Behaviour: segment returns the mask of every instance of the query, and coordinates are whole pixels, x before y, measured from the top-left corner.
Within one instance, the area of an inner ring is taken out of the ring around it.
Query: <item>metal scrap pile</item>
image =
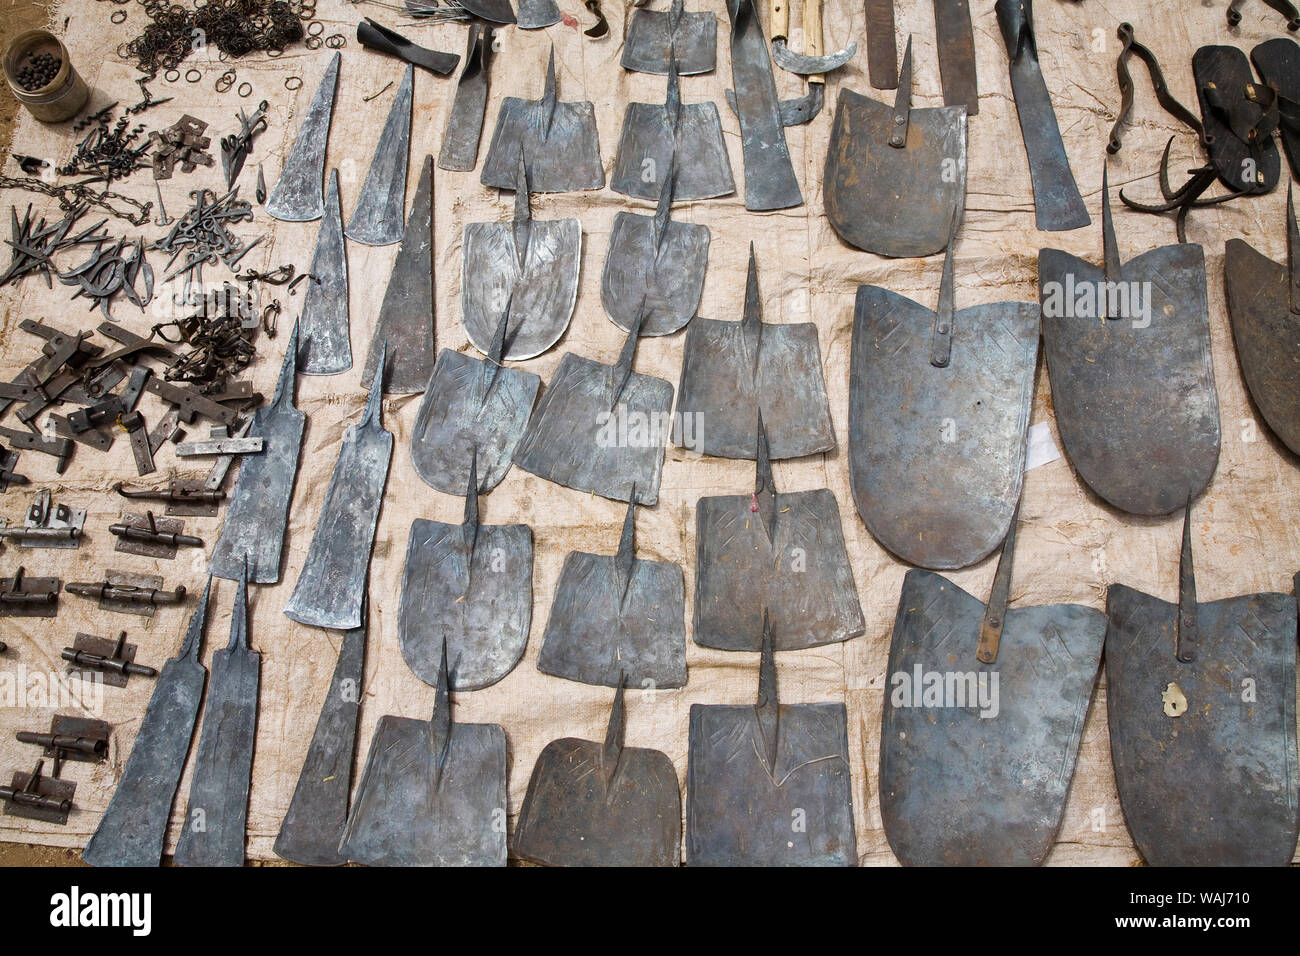
[[[237,58],[256,51],[279,52],[303,38],[304,32],[298,17],[283,0],[266,3],[261,0],[212,0],[197,10],[156,0],[149,0],[144,7],[152,21],[141,34],[117,49],[120,57],[135,60],[141,72],[151,76],[176,67],[195,50],[197,36],[227,55]]]
[[[262,237],[247,243],[229,231],[228,224],[253,219],[251,203],[239,200],[237,187],[218,199],[211,190],[202,189],[194,192],[195,205],[173,224],[167,235],[150,247],[170,253],[172,257],[168,264],[170,271],[163,281],[168,281],[192,270],[201,283],[203,263],[221,260],[232,270],[240,258],[260,242]],[[171,265],[183,254],[185,260],[173,270]]]
[[[198,311],[184,319],[153,326],[150,335],[170,344],[184,344],[190,346],[164,374],[167,380],[188,382],[206,395],[224,390],[229,380],[247,368],[255,355],[253,338],[260,323],[251,293],[239,289],[231,283],[225,283],[222,289],[209,291],[204,297]],[[167,330],[174,330],[174,337]]]
[[[214,161],[211,155],[206,152],[212,140],[203,134],[209,124],[185,113],[177,122],[164,130],[151,132],[149,138],[155,148],[152,161],[154,180],[170,179],[177,165],[186,173],[192,172],[198,165],[212,166]]]
[[[144,129],[143,123],[129,128],[127,116],[120,117],[110,130],[109,123],[111,107],[93,116],[94,126],[78,146],[69,162],[57,170],[60,175],[89,175],[83,183],[103,182],[108,183],[128,176],[135,171],[148,165],[144,156],[149,147],[149,140],[140,140]]]

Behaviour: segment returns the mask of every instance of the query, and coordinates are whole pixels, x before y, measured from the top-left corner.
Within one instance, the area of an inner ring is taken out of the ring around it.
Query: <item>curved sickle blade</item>
[[[341,865],[348,861],[338,853],[339,841],[346,822],[355,755],[368,619],[367,611],[363,608],[361,626],[345,632],[333,676],[289,807],[274,845],[274,852],[283,859],[306,865],[326,866]]]
[[[276,184],[264,208],[274,218],[286,221],[308,221],[319,219],[324,211],[323,193],[325,155],[339,70],[340,54],[336,51],[331,59],[300,127],[297,138]]]
[[[180,651],[163,666],[117,788],[81,858],[91,866],[159,866],[171,810],[190,747],[208,670],[201,664],[202,642],[211,588],[211,579],[191,618]]]
[[[381,246],[398,242],[403,236],[408,157],[411,131],[414,67],[408,64],[380,136],[356,207],[344,233],[348,239],[368,245]]]
[[[185,816],[174,859],[179,866],[242,866],[244,861],[247,817],[258,708],[261,656],[248,645],[247,568],[246,564],[237,591],[228,646],[213,655],[211,676]]]
[[[784,40],[778,39],[772,43],[772,58],[783,70],[800,75],[818,75],[828,73],[847,63],[856,52],[857,46],[856,42],[851,43],[848,47],[834,53],[821,56],[808,56],[790,51]],[[818,2],[818,0],[808,0],[808,2]]]

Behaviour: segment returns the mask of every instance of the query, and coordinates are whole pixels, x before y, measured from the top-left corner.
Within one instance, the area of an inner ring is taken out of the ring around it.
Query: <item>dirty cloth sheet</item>
[[[859,43],[857,57],[829,78],[825,109],[811,124],[786,130],[806,205],[770,214],[747,213],[742,195],[675,206],[674,218],[709,225],[713,240],[700,315],[731,319],[740,316],[749,243],[756,245],[765,320],[816,322],[839,449],[832,454],[775,465],[778,487],[787,491],[829,487],[836,495],[866,621],[866,635],[846,643],[782,654],[777,665],[784,702],[846,701],[859,857],[866,864],[894,863],[881,823],[876,781],[890,633],[905,567],[877,546],[855,513],[847,473],[848,368],[855,288],[876,283],[933,306],[943,257],[891,261],[851,249],[839,240],[823,216],[820,182],[838,89],[868,92],[862,4],[832,0],[825,6],[825,50]],[[1072,167],[1093,218],[1092,227],[1055,235],[1035,232],[1030,181],[992,2],[972,2],[981,110],[970,122],[968,202],[956,258],[957,306],[1036,298],[1036,251],[1051,245],[1100,261],[1100,186],[1108,131],[1118,108],[1115,28],[1127,18],[1159,55],[1176,98],[1196,108],[1190,56],[1199,45],[1228,42],[1246,49],[1285,30],[1281,19],[1262,5],[1251,7],[1239,31],[1228,31],[1222,4],[1039,3],[1035,10],[1039,52]],[[354,368],[334,377],[299,377],[298,404],[309,416],[280,585],[252,589],[251,643],[263,654],[261,704],[248,826],[248,857],[269,860],[334,666],[341,635],[298,625],[281,614],[305,558],[343,433],[364,407],[361,369],[396,248],[347,243]],[[1223,293],[1223,243],[1238,235],[1278,260],[1285,254],[1284,183],[1270,195],[1193,212],[1188,239],[1204,244],[1224,447],[1216,478],[1196,508],[1193,540],[1202,602],[1253,591],[1289,591],[1300,562],[1300,470],[1253,412],[1236,362]],[[625,506],[547,482],[515,468],[481,504],[483,522],[530,524],[536,543],[533,622],[526,654],[509,676],[489,689],[454,696],[455,720],[500,723],[508,734],[511,829],[539,751],[558,736],[602,739],[612,693],[539,673],[536,658],[562,563],[570,550],[615,551]],[[1012,596],[1014,606],[1073,601],[1102,609],[1107,585],[1118,581],[1175,601],[1181,516],[1145,520],[1116,513],[1088,491],[1062,457],[1026,475]],[[412,469],[409,444],[420,396],[386,399],[382,419],[397,441],[371,565],[371,615],[356,773],[381,715],[428,716],[434,695],[403,663],[395,630],[403,562],[412,518],[460,521],[464,501],[427,488]],[[176,99],[141,116],[151,128],[168,125],[185,111],[209,122],[213,140],[237,128],[235,110],[268,99],[270,129],[258,138],[240,183],[250,198],[259,161],[271,188],[332,50],[294,46],[280,57],[219,61],[212,47],[185,60],[178,83],[153,82],[152,94]],[[561,99],[594,101],[607,181],[628,102],[663,102],[665,79],[620,69],[621,4],[610,4],[610,36],[594,42],[564,23],[538,32],[503,29],[495,56],[479,168],[503,97],[540,95],[549,48],[554,42]],[[77,551],[0,549],[0,571],[97,581],[106,567],[151,572],[150,559],[115,554],[107,528],[123,508],[110,486],[136,474],[123,433],[107,455],[80,446],[64,477],[46,456],[23,452],[20,466],[34,484],[0,496],[0,511],[16,520],[37,488],[88,512],[85,541]],[[339,170],[345,223],[354,206],[404,65],[359,47],[354,24],[363,12],[395,25],[423,46],[464,53],[464,25],[400,25],[397,13],[325,0],[317,8],[326,32],[346,34],[327,162]],[[688,642],[685,689],[629,692],[627,742],[666,751],[685,781],[689,705],[751,703],[757,687],[757,655],[708,650]],[[584,234],[580,291],[573,323],[557,348],[522,365],[549,382],[566,351],[613,363],[624,337],[601,309],[599,283],[613,217],[620,210],[654,208],[606,190],[533,197],[536,218],[580,217]],[[3,671],[63,672],[59,652],[79,630],[108,637],[125,628],[142,662],[158,666],[176,651],[193,604],[145,618],[100,613],[92,602],[64,595],[56,620],[5,618]],[[1136,860],[1110,770],[1104,680],[1087,721],[1068,807],[1050,864],[1127,864]],[[638,511],[638,554],[684,566],[690,621],[697,498],[752,489],[753,463],[703,458],[669,448],[657,507]],[[81,847],[93,832],[126,761],[154,682],[133,678],[127,691],[106,687],[101,712],[114,726],[110,760],[102,765],[70,763],[64,775],[78,782],[76,808],[65,828],[0,815],[0,839]],[[480,186],[478,174],[434,170],[437,347],[470,350],[460,322],[461,233],[466,222],[508,220],[513,196]],[[136,73],[111,51],[144,27],[141,8],[70,0],[57,9],[74,61],[94,90],[91,108],[137,102]],[[1111,163],[1110,182],[1144,199],[1158,195],[1154,172],[1167,137],[1174,136],[1174,174],[1203,162],[1191,134],[1159,110],[1144,73],[1135,65],[1138,99],[1123,150]],[[30,279],[3,290],[0,371],[8,379],[33,357],[39,343],[17,327],[31,317],[70,331],[100,323],[62,288]],[[723,102],[731,77],[723,0],[688,0],[719,17],[718,70],[682,79],[683,101],[718,103],[737,186],[744,187],[738,124]],[[437,154],[455,82],[417,70],[407,206],[425,154]],[[932,6],[925,0],[899,0],[898,47],[914,36],[915,106],[941,105]],[[317,225],[276,222],[256,208],[256,221],[235,227],[243,237],[270,234],[244,267],[309,266]],[[13,740],[14,731],[43,729],[58,707],[17,706],[0,700],[0,774],[30,770],[38,754]],[[1132,213],[1115,202],[1116,229],[1124,258],[1175,240],[1172,220]],[[13,151],[65,162],[76,140],[67,124],[45,128],[24,115],[14,136]],[[284,304],[280,337],[262,345],[248,377],[269,397],[301,295],[270,289]],[[678,383],[685,332],[641,342],[636,369]],[[162,183],[168,214],[184,212],[190,189],[221,186],[220,163]],[[159,564],[167,584],[202,590],[206,560],[194,550]],[[217,581],[204,656],[226,643],[235,585]],[[987,594],[996,561],[950,575],[977,596]],[[1059,447],[1046,375],[1040,370],[1032,422],[1047,422]],[[213,93],[213,83],[228,66],[254,87],[250,97]],[[206,473],[162,450],[155,480]],[[157,319],[119,303],[118,320],[143,335]],[[117,187],[143,201],[155,198],[148,171]],[[185,529],[215,543],[220,518],[187,520]],[[188,768],[173,813],[168,848],[174,847],[189,787]],[[776,70],[782,97],[802,95],[802,79]],[[164,407],[148,394],[139,406],[152,424]],[[32,196],[14,191],[0,198],[23,209]],[[564,10],[586,25],[579,3],[565,0]],[[223,267],[208,267],[209,283],[231,278]],[[52,202],[35,196],[40,212],[57,215]],[[128,11],[125,24],[108,23],[113,9]],[[190,67],[203,71],[200,83],[183,81]],[[153,224],[125,234],[159,235]]]

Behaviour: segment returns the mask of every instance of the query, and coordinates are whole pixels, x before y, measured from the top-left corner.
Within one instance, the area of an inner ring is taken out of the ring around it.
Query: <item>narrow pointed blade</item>
[[[480,525],[476,544],[469,554],[462,536],[462,525],[417,519],[411,524],[400,600],[398,631],[403,657],[418,678],[434,686],[444,651],[454,667],[449,679],[453,691],[479,690],[500,680],[516,666],[526,648],[532,613],[533,537],[528,525]]]
[[[382,246],[398,242],[403,237],[403,221],[411,128],[414,67],[408,64],[378,142],[356,207],[345,231],[347,238],[367,245]]]
[[[383,385],[385,393],[417,393],[424,390],[433,372],[435,358],[434,329],[434,295],[432,237],[432,156],[426,156],[412,209],[381,306],[362,376],[362,386],[368,389],[373,381],[381,345],[386,342],[387,367]]]
[[[339,70],[340,54],[336,51],[331,59],[300,127],[297,137],[279,178],[264,208],[274,218],[286,221],[310,221],[320,218],[324,210],[323,196],[325,155]]]
[[[304,565],[284,612],[289,618],[309,626],[348,630],[360,627],[367,576],[378,518],[392,454],[393,436],[380,423],[378,383],[374,384],[363,420],[347,429]]]
[[[1106,628],[1105,616],[1095,609],[1067,604],[1012,609],[1006,614],[996,663],[982,665],[975,656],[986,605],[941,576],[913,568],[905,576],[892,636],[882,724],[879,787],[882,817],[891,848],[904,865],[1025,866],[1041,864],[1051,849],[1060,826],[1098,670]]]
[[[236,581],[247,561],[250,582],[261,584],[275,584],[280,580],[282,552],[289,510],[297,475],[306,415],[294,406],[294,383],[297,365],[298,335],[296,326],[288,341],[279,385],[273,401],[255,410],[249,437],[263,437],[264,449],[261,454],[243,456],[220,536],[213,550],[208,573]]]
[[[440,168],[456,171],[472,171],[476,165],[488,94],[491,54],[490,30],[482,25],[472,24],[470,30],[465,65],[458,80],[441,147],[438,162]]]
[[[547,744],[534,766],[515,831],[515,850],[524,860],[552,866],[676,866],[680,864],[681,808],[678,779],[670,758],[654,749],[623,747],[613,787],[607,787],[601,774],[590,769],[600,764],[601,743],[577,738],[562,738]]]
[[[191,744],[207,673],[201,662],[201,647],[211,587],[210,583],[191,618],[181,650],[164,665],[139,727],[135,742],[113,796],[81,858],[91,866],[156,866],[160,865],[171,809]]]
[[[1107,593],[1106,680],[1111,752],[1124,819],[1142,857],[1152,866],[1285,866],[1293,859],[1300,830],[1300,770],[1296,741],[1296,602],[1292,594],[1255,593],[1197,605],[1198,642],[1193,662],[1178,661],[1175,644],[1178,606],[1122,585],[1111,585]],[[1165,709],[1176,699],[1185,709]]]
[[[345,632],[333,676],[292,798],[274,845],[274,852],[281,858],[306,865],[325,866],[341,865],[347,861],[337,851],[346,821],[355,754],[368,622],[363,614],[362,626]]]
[[[679,564],[639,559],[634,561],[625,601],[617,590],[616,556],[573,552],[566,556],[546,626],[537,665],[541,672],[589,684],[618,687],[624,677],[631,687],[677,688],[686,685],[684,580]]]
[[[229,646],[214,653],[202,728],[193,768],[187,808],[174,858],[180,866],[242,866],[244,862],[246,827],[259,698],[261,655],[248,646],[247,582],[241,580],[236,599]]]
[[[700,301],[707,267],[710,232],[708,225],[670,221],[661,245],[655,245],[653,217],[620,211],[616,215],[609,241],[601,280],[601,300],[607,314],[623,331],[630,331],[637,319],[642,318],[641,334],[648,336],[666,335],[678,331],[694,318]],[[644,302],[644,316],[639,316]]]
[[[551,481],[625,502],[635,487],[636,500],[647,507],[657,502],[674,387],[661,379],[633,372],[628,377],[617,406],[611,409],[613,390],[611,366],[566,353],[533,415],[514,458],[518,467]]]
[[[311,272],[316,278],[307,281],[299,324],[301,344],[299,358],[299,371],[303,374],[333,375],[346,371],[353,365],[351,348],[348,275],[340,208],[337,170],[332,170],[326,194],[325,212],[322,219],[312,260]]]
[[[712,456],[753,460],[756,454],[754,438],[760,411],[768,434],[771,459],[778,460],[828,452],[836,448],[815,323],[762,324],[757,360],[757,375],[753,374],[754,356],[746,351],[743,323],[697,318],[691,322],[686,336],[673,443]]]
[[[686,806],[685,858],[688,866],[857,866],[857,858],[848,752],[847,711],[842,703],[781,704],[776,767],[769,767],[763,757],[760,731],[754,705],[692,705],[690,711]]]
[[[812,491],[777,494],[774,512],[779,515],[775,541],[770,541],[758,514],[752,511],[752,495],[705,497],[697,502],[697,544],[693,638],[698,645],[729,650],[759,651],[765,614],[769,617],[776,651],[792,650],[848,640],[865,632],[865,623],[843,537],[838,503],[829,488]]]
[[[506,737],[500,725],[452,723],[446,760],[437,786],[433,786],[434,756],[430,751],[430,726],[427,721],[383,715],[376,726],[355,799],[339,847],[339,854],[350,861],[380,866],[506,866],[507,856],[505,817],[507,802],[506,774],[507,764]]]
[[[504,478],[512,463],[516,449],[523,436],[541,384],[539,376],[516,368],[499,368],[484,396],[487,359],[479,359],[448,349],[441,350],[418,411],[411,439],[411,460],[417,474],[431,487],[448,494],[461,495],[466,488],[471,452],[476,449],[480,490],[487,493]]]
[[[752,0],[728,0],[727,5],[731,23],[731,56],[736,109],[740,125],[745,175],[745,208],[756,212],[800,206],[804,201],[792,165],[765,36]]]

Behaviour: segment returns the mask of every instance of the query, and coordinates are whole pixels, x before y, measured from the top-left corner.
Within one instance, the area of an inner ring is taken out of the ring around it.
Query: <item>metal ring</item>
[[[119,57],[124,59],[131,58],[132,55],[127,44],[123,43],[118,45],[116,52]],[[128,47],[127,52],[123,52],[124,47]]]
[[[165,81],[173,83],[180,79],[180,74],[178,70],[173,68],[165,70],[164,75]]]
[[[246,98],[252,93],[253,89],[252,84],[246,81],[241,83],[237,90],[237,95],[242,98]]]
[[[328,48],[335,49],[343,48],[346,44],[346,38],[340,33],[336,33],[331,35],[326,39],[325,43]]]
[[[294,91],[301,89],[303,82],[302,78],[297,76],[290,76],[285,78],[284,82],[284,86],[287,90]],[[296,85],[289,85],[292,83],[296,83]]]
[[[115,24],[122,24],[127,18],[126,10],[121,10],[119,9],[112,12],[110,16],[110,21]]]
[[[304,45],[310,50],[315,50],[320,48],[324,44],[320,37],[316,36],[309,36],[304,41]]]
[[[186,82],[191,83],[197,83],[202,77],[201,71],[196,68],[192,68],[186,71],[185,78]],[[191,78],[191,74],[193,74],[193,78]]]
[[[324,23],[321,21],[312,21],[307,28],[307,35],[313,37],[321,35],[324,29]],[[312,28],[319,28],[314,30],[314,33]]]
[[[265,52],[269,58],[277,58],[282,55],[284,51],[282,47],[269,47]]]

